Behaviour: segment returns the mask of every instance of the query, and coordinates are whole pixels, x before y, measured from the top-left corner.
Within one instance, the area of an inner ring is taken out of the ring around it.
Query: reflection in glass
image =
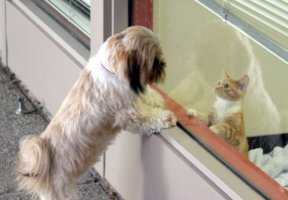
[[[224,76],[218,83],[215,87],[214,91],[216,98],[212,111],[206,116],[202,116],[197,113],[194,109],[188,109],[187,114],[198,118],[215,133],[221,137],[229,144],[232,146],[239,152],[246,157],[248,156],[248,142],[245,130],[243,115],[243,102],[249,81],[249,76],[245,75],[238,80],[232,79],[224,70]]]

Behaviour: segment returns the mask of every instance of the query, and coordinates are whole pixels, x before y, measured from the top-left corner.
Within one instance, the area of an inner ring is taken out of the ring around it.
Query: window
[[[242,30],[274,54],[287,62],[288,62],[288,0],[241,0],[242,1],[234,0],[215,0],[211,1],[203,0],[198,0],[210,9],[219,14],[223,19],[230,22]]]
[[[75,0],[61,0],[63,1],[55,0],[46,0],[46,2],[47,2],[67,19],[77,27],[84,33],[88,36],[90,36],[90,9],[90,2],[86,0],[87,1]]]
[[[167,63],[167,77],[164,84],[159,86],[169,100],[175,104],[168,108],[176,112],[179,122],[179,126],[185,130],[190,136],[201,144],[216,157],[251,186],[266,198],[276,198],[277,194],[281,194],[279,187],[275,185],[273,181],[266,181],[262,171],[264,167],[259,165],[252,156],[245,159],[222,143],[214,136],[221,138],[198,123],[200,119],[190,119],[187,115],[187,111],[190,107],[207,116],[211,110],[216,99],[214,88],[223,75],[223,69],[235,79],[240,79],[243,75],[247,74],[250,80],[245,96],[243,109],[246,134],[248,138],[251,155],[257,151],[262,159],[277,147],[283,150],[288,142],[288,99],[286,93],[288,93],[287,82],[288,71],[287,64],[288,59],[287,52],[287,18],[285,14],[285,6],[288,1],[250,1],[246,0],[236,1],[200,0],[196,1],[186,0],[179,1],[167,0],[153,0],[153,29],[159,36]],[[269,21],[269,26],[264,26],[266,22],[262,23],[253,20],[258,19],[265,10],[260,11],[264,6],[264,2],[272,7],[266,8],[270,20],[274,15],[275,21]],[[244,8],[245,1],[249,11],[252,7],[251,3],[259,13],[253,13],[254,17],[247,17],[244,12],[236,9]],[[266,173],[284,186],[288,186],[279,181],[278,175]],[[274,7],[277,3],[281,4],[280,8]],[[279,9],[273,13],[272,9]],[[287,192],[282,194],[287,196]]]
[[[44,0],[46,1],[38,0],[33,0],[36,4],[52,17],[65,28],[78,40],[84,45],[88,48],[90,47],[90,37],[91,33],[90,22],[90,10],[91,0]]]

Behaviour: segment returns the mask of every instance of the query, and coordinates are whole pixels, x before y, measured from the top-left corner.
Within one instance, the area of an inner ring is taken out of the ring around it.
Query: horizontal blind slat
[[[275,0],[273,5],[272,3],[271,5],[271,1],[267,0],[263,0],[259,2],[259,1],[255,0],[253,2],[267,11],[272,13],[283,20],[287,22],[288,22],[288,7],[286,4],[287,8],[283,7],[285,6],[281,4],[280,6]]]
[[[271,14],[270,10],[265,10],[258,6],[254,4],[252,0],[251,1],[247,0],[244,0],[240,1],[234,1],[230,3],[230,6],[231,10],[236,9],[240,10],[243,12],[265,24],[272,27],[278,27],[277,30],[280,29],[285,32],[285,28],[286,30],[288,27],[288,21]]]
[[[216,2],[223,8],[228,10],[227,14],[229,18],[229,13],[230,13],[244,21],[253,29],[269,38],[280,46],[284,47],[288,52],[288,0],[213,0]]]
[[[238,11],[239,11],[246,14],[248,16],[254,19],[260,23],[261,23],[267,26],[267,28],[270,28],[278,32],[278,33],[282,33],[281,34],[288,37],[288,32],[284,30],[283,30],[276,26],[267,22],[266,20],[263,20],[263,18],[260,18],[254,15],[255,16],[251,15],[251,13],[246,11],[245,9],[239,8],[238,7]]]
[[[262,0],[264,1],[269,4],[270,4],[275,7],[280,9],[287,13],[288,11],[288,0],[285,2],[283,1],[285,0]]]

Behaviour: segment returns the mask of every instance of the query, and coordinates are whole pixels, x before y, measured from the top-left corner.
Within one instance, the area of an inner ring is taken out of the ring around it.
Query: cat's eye
[[[225,84],[222,86],[226,89],[229,88],[229,84]]]

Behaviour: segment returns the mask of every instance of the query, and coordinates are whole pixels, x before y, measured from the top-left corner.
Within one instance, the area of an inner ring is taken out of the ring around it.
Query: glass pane
[[[167,62],[167,78],[164,84],[160,86],[167,94],[188,111],[189,108],[197,111],[199,118],[208,116],[211,111],[217,110],[211,125],[227,125],[231,135],[235,134],[238,138],[240,127],[244,127],[249,144],[249,154],[248,159],[285,187],[287,182],[282,179],[288,168],[284,161],[279,164],[280,168],[271,168],[277,160],[288,160],[288,146],[286,146],[288,139],[288,95],[287,79],[288,73],[287,64],[280,60],[265,49],[251,40],[236,28],[225,22],[195,1],[187,0],[178,1],[170,0],[154,0],[154,31],[158,33]],[[231,87],[244,91],[240,94],[232,90],[221,95],[213,89],[218,86],[219,80],[222,91]],[[244,126],[233,124],[234,120],[242,120],[233,115],[240,112],[244,117]],[[228,132],[217,129],[219,136],[228,142]],[[243,89],[243,78],[246,74],[249,78],[247,90]],[[240,148],[238,139],[232,139],[235,143],[230,143],[236,150]],[[224,70],[230,76],[227,88],[225,84],[228,78],[224,76]],[[245,96],[241,101],[241,95]],[[236,118],[228,118],[232,116]]]
[[[52,6],[60,13],[85,34],[89,37],[91,33],[90,24],[90,5],[91,1],[89,0],[46,0],[46,2],[47,2]]]

